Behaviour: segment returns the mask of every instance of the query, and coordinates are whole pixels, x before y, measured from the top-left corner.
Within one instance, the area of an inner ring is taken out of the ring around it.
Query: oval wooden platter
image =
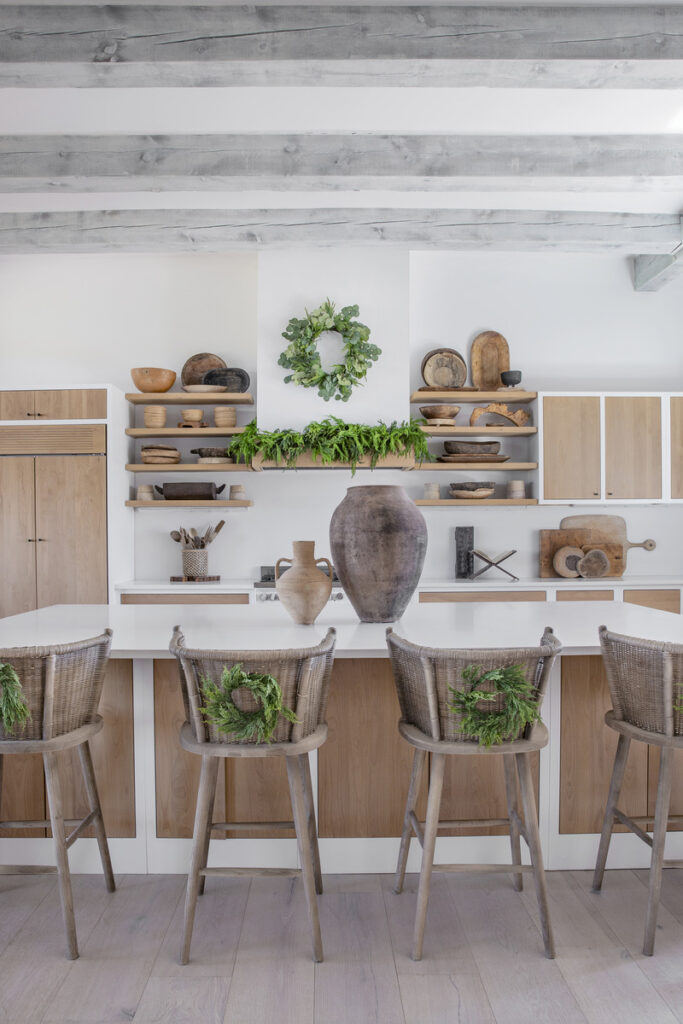
[[[499,333],[495,331],[484,331],[477,335],[472,344],[470,354],[470,373],[472,384],[476,387],[483,390],[495,390],[502,386],[500,373],[510,369],[509,348],[506,339]]]

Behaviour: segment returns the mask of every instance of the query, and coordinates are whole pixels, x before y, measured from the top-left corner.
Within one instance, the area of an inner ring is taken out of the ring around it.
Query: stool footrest
[[[90,826],[97,816],[97,811],[91,811],[88,815],[79,822],[70,834],[66,837],[65,842],[67,849],[73,844],[86,828]]]
[[[54,866],[42,865],[0,865],[0,875],[29,875],[47,873],[56,873],[58,869]]]
[[[259,877],[268,876],[295,877],[301,875],[301,869],[295,868],[260,868],[256,867],[252,868],[236,867],[215,867],[211,868],[204,868],[199,871],[199,875],[207,877],[212,876],[238,877],[249,876]]]
[[[433,872],[450,873],[465,873],[470,872],[491,873],[504,872],[517,874],[518,873],[532,873],[534,868],[530,865],[506,864],[433,864]]]
[[[30,820],[8,820],[0,822],[0,830],[5,829],[17,829],[21,828],[30,829],[42,829],[51,827],[51,821],[48,819],[36,820],[32,819]],[[72,828],[80,824],[82,819],[64,819],[64,826]]]
[[[649,846],[653,847],[653,841],[651,837],[633,820],[623,812],[617,808],[614,809],[614,820],[625,826],[634,834]]]
[[[271,830],[294,830],[295,826],[293,821],[271,821],[267,822],[216,822],[211,825],[212,830],[227,831],[245,831],[256,830],[260,831]]]

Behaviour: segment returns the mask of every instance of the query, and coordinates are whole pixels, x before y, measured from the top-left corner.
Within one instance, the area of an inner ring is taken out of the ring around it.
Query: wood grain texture
[[[670,399],[670,423],[671,471],[671,498],[683,498],[683,397],[675,396]]]
[[[545,500],[575,499],[588,499],[600,496],[600,401],[599,397],[577,396],[548,396],[543,399],[544,494]]]
[[[484,331],[476,336],[472,343],[470,354],[470,371],[471,381],[474,386],[483,390],[499,388],[502,384],[500,373],[510,369],[509,354],[509,347],[505,338],[499,333],[495,331]]]
[[[106,427],[102,425],[82,426],[78,425],[58,426],[44,424],[28,423],[24,426],[9,426],[0,427],[0,455],[49,454],[86,454],[106,452]]]
[[[3,580],[0,589],[0,617],[17,614],[35,609],[37,600],[36,583],[36,551],[34,459],[29,457],[0,458],[0,559]]]
[[[43,390],[35,392],[35,415],[48,419],[107,419],[107,392],[103,389],[63,389],[61,390]]]
[[[556,601],[605,601],[614,599],[614,591],[610,590],[558,590],[556,596]]]
[[[107,555],[106,526],[107,520],[106,457],[98,455],[77,456],[40,456],[36,458],[36,509],[38,608],[57,603],[107,603]]]
[[[190,594],[186,593],[172,594],[151,594],[135,593],[133,594],[121,594],[121,604],[133,605],[166,604],[238,604],[242,605],[249,604],[249,594]]]
[[[681,602],[680,589],[658,589],[656,590],[625,590],[623,598],[626,602],[673,613],[681,613]]]
[[[472,820],[490,818],[508,818],[508,812],[502,755],[485,754],[479,757],[447,757],[446,761],[440,818],[444,820]],[[509,835],[509,830],[505,825],[482,828],[445,829],[438,835]],[[530,754],[537,804],[539,779],[539,754]]]
[[[600,833],[617,743],[617,734],[604,724],[604,714],[612,705],[601,656],[580,656],[562,659],[562,681],[560,755],[560,833]],[[645,744],[632,743],[618,807],[628,815],[637,817],[647,814],[648,759]]]
[[[661,464],[661,400],[655,396],[642,396],[628,397],[606,396],[605,401],[605,475],[606,495],[607,499],[662,498]]]
[[[244,822],[293,821],[285,757],[256,759],[225,759],[225,786],[226,820]],[[296,836],[293,828],[252,832],[245,830],[226,833],[226,837],[286,838]]]
[[[452,592],[419,592],[419,603],[447,603],[470,602],[507,602],[546,601],[546,591],[511,591],[474,591]]]
[[[400,836],[411,771],[413,750],[398,734],[397,725],[400,715],[389,659],[345,659],[334,662],[327,715],[329,737],[318,753],[319,830],[320,837],[349,837]],[[418,815],[423,814],[425,807],[424,794],[418,803]]]
[[[24,420],[30,417],[33,417],[35,408],[33,391],[0,391],[0,420]]]

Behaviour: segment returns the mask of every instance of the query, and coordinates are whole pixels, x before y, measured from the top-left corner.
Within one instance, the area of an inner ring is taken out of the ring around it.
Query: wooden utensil
[[[472,344],[470,354],[470,373],[472,384],[483,390],[494,390],[501,387],[501,372],[510,370],[509,349],[506,339],[499,333],[495,331],[485,331],[476,336]]]
[[[622,576],[625,568],[625,554],[623,545],[615,544],[612,537],[597,530],[581,529],[561,529],[557,530],[539,530],[539,573],[542,578],[552,578],[556,575],[553,566],[553,557],[560,548],[568,546],[586,551],[599,547],[604,550],[609,560],[609,575],[617,577]]]
[[[597,514],[595,515],[575,515],[564,517],[560,523],[560,527],[569,529],[580,528],[595,529],[615,543],[622,545],[624,550],[624,563],[626,567],[628,550],[632,548],[643,548],[648,551],[654,550],[657,544],[652,538],[639,543],[629,542],[627,538],[627,526],[624,518],[616,515]]]
[[[204,376],[210,371],[216,369],[227,369],[226,364],[222,358],[214,354],[203,352],[194,355],[187,360],[183,366],[181,373],[181,383],[184,385],[204,385]]]
[[[182,539],[181,536],[180,532],[176,530],[170,531],[170,535],[174,541],[180,543]]]
[[[428,386],[442,388],[460,388],[465,382],[467,375],[467,365],[461,354],[455,350],[448,348],[439,348],[428,352],[421,363],[421,371],[424,381]]]

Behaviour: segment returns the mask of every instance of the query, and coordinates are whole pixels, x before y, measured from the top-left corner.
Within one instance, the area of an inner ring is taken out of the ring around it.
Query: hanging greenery
[[[355,319],[360,313],[357,305],[343,307],[339,313],[335,312],[335,305],[328,299],[312,312],[306,311],[303,319],[291,318],[282,336],[289,344],[279,357],[278,365],[294,371],[283,379],[307,388],[317,388],[319,396],[328,402],[333,397],[337,400],[348,401],[354,387],[365,380],[368,370],[381,353],[381,348],[369,343],[370,329]],[[318,338],[325,331],[335,331],[342,337],[344,348],[344,363],[334,364],[329,371],[323,370],[317,346]]]
[[[526,678],[521,664],[485,671],[479,665],[469,665],[463,671],[463,679],[469,688],[465,691],[449,687],[454,699],[448,710],[462,716],[459,726],[463,734],[479,740],[480,744],[488,748],[518,737],[527,726],[540,720],[538,701],[533,687]],[[496,707],[485,708],[495,702]]]
[[[24,695],[20,680],[13,666],[8,663],[0,663],[0,717],[5,733],[10,733],[17,724],[23,729],[30,718],[30,711]]]
[[[230,668],[224,667],[219,685],[206,677],[201,680],[204,703],[202,712],[206,720],[212,723],[222,732],[232,735],[237,740],[254,740],[258,743],[269,743],[281,715],[294,724],[298,721],[293,710],[283,706],[281,689],[276,679],[271,675],[253,672],[247,673],[242,670],[242,665],[238,663]],[[240,710],[234,703],[232,695],[235,689],[247,688],[261,705],[258,710],[247,712]]]

